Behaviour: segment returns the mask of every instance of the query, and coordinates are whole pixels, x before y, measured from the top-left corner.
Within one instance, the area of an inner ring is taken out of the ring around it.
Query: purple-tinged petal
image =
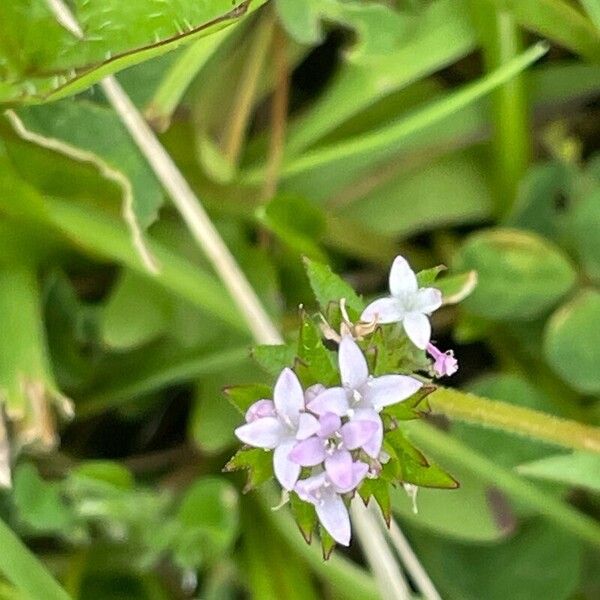
[[[235,429],[235,435],[243,442],[252,446],[267,449],[273,449],[281,443],[284,433],[284,429],[279,420],[273,417],[264,417]]]
[[[329,437],[339,430],[341,426],[341,421],[340,417],[332,413],[326,413],[319,418],[320,428],[318,434],[319,437],[324,439]]]
[[[274,404],[271,400],[262,399],[264,400],[259,400],[251,405],[248,409],[245,415],[246,422],[250,423],[260,418],[269,417],[274,417],[276,414]]]
[[[315,504],[316,512],[319,520],[322,525],[337,543],[345,546],[349,546],[351,535],[351,529],[348,511],[342,499],[338,494],[331,493],[323,496],[322,500]]]
[[[352,456],[347,450],[337,450],[332,454],[327,456],[325,460],[325,469],[328,476],[332,483],[337,487],[345,489],[352,486],[353,481]]]
[[[431,326],[428,317],[422,313],[414,312],[406,314],[403,320],[403,326],[407,335],[417,348],[421,349],[425,349],[431,337]]]
[[[398,299],[391,297],[384,297],[371,302],[362,313],[360,319],[364,322],[369,323],[375,321],[381,324],[386,324],[401,321],[405,314],[405,312]]]
[[[349,336],[344,336],[341,341],[339,346],[338,359],[342,382],[344,386],[352,390],[360,388],[367,380],[369,375],[367,363],[365,358],[361,350],[354,340]]]
[[[309,467],[318,465],[324,461],[326,457],[325,444],[321,438],[316,437],[312,437],[295,444],[293,448],[289,453],[289,459],[296,464]]]
[[[341,431],[342,438],[345,447],[349,450],[354,450],[361,447],[370,440],[371,437],[376,433],[378,428],[377,424],[371,421],[353,419],[342,426]]]
[[[413,306],[413,310],[428,314],[429,314],[441,307],[442,303],[442,294],[440,290],[435,288],[420,288],[416,294]]]
[[[304,394],[305,400],[305,404],[307,405],[315,399],[319,395],[324,392],[327,388],[323,385],[317,383],[310,386],[305,390]]]
[[[352,421],[354,419],[363,421],[368,420],[376,425],[376,429],[374,433],[367,442],[362,445],[362,449],[372,458],[377,459],[380,453],[383,441],[383,423],[378,413],[370,409],[357,409],[354,414]]]
[[[304,408],[304,394],[299,381],[295,373],[290,368],[285,368],[278,377],[274,389],[274,401],[275,407],[279,415],[286,421],[296,424],[298,419],[299,414]]]
[[[416,275],[406,260],[401,256],[397,256],[392,265],[389,276],[389,286],[391,294],[396,297],[417,292],[418,286]]]
[[[418,380],[408,375],[384,375],[370,380],[363,390],[364,399],[378,412],[387,406],[392,405],[405,400],[418,391],[424,385]]]
[[[300,498],[305,501],[314,504],[319,501],[318,495],[327,482],[327,476],[324,471],[297,482],[294,489]]]
[[[324,390],[311,401],[307,406],[308,409],[318,415],[322,415],[326,413],[332,413],[341,416],[345,416],[349,408],[348,399],[348,392],[344,388],[338,387],[335,387]]]
[[[297,440],[302,440],[306,439],[315,434],[319,431],[321,425],[319,421],[315,416],[308,413],[302,413],[299,415],[298,428],[295,436]]]
[[[290,491],[294,488],[300,474],[301,469],[300,465],[290,460],[289,455],[295,443],[292,439],[279,445],[275,450],[273,454],[273,466],[275,476],[284,489]]]
[[[367,474],[369,470],[369,465],[361,461],[355,461],[353,464],[353,488],[356,488],[360,484]]]

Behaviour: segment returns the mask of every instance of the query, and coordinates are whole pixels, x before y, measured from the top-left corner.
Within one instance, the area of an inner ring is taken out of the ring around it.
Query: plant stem
[[[530,144],[528,108],[525,90],[525,73],[519,73],[492,93],[492,105],[494,134],[493,138],[495,161],[496,196],[499,217],[507,214],[514,203],[519,183],[528,165],[531,151]],[[521,50],[520,32],[511,14],[479,0],[472,0],[472,5],[483,48],[487,72],[491,72],[514,59]]]
[[[440,388],[426,398],[434,413],[443,415],[451,419],[490,427],[554,444],[567,448],[600,453],[600,428],[553,416],[534,410],[502,402],[487,399],[449,388]]]
[[[58,584],[42,564],[18,538],[14,533],[1,519],[0,521],[0,570],[4,573],[5,577],[32,600],[70,600],[70,596]]]

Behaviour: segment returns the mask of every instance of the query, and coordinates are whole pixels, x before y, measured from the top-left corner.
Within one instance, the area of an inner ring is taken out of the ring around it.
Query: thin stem
[[[410,600],[411,596],[410,589],[389,547],[386,542],[382,531],[378,523],[366,507],[359,501],[352,503],[351,511],[357,535],[368,563],[377,580],[382,600]]]
[[[237,165],[245,134],[255,98],[260,75],[263,69],[274,27],[274,20],[269,14],[259,22],[253,43],[248,54],[248,61],[239,86],[236,101],[231,112],[229,126],[226,132],[223,147],[223,151],[230,165]]]
[[[557,417],[533,410],[498,401],[490,400],[453,389],[440,388],[426,398],[434,414],[444,415],[450,419],[492,427],[571,449],[584,450],[591,452],[600,453],[600,428]]]
[[[401,557],[402,561],[408,572],[423,596],[424,600],[442,600],[433,583],[412,549],[408,541],[394,520],[390,522],[389,537],[393,546]]]

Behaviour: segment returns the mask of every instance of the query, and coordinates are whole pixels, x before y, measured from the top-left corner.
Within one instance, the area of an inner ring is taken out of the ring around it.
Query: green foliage
[[[478,315],[497,320],[528,320],[536,318],[554,306],[574,285],[576,276],[573,266],[560,250],[539,236],[514,230],[502,230],[498,229],[475,234],[467,239],[456,260],[458,269],[473,269],[478,273],[479,284],[472,295],[465,301],[465,306]]]

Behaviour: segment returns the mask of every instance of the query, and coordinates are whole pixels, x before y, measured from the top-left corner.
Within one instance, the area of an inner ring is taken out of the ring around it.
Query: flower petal
[[[353,471],[352,464],[353,462],[351,454],[346,450],[338,450],[325,458],[325,469],[328,476],[331,481],[336,487],[345,489],[351,487],[353,482]]]
[[[370,439],[376,432],[378,428],[377,424],[372,421],[353,419],[341,427],[341,433],[344,445],[348,450],[354,450],[361,447],[370,440]]]
[[[299,380],[293,371],[289,368],[285,368],[278,377],[274,389],[274,401],[275,407],[279,415],[290,420],[293,424],[297,422],[300,411],[304,409],[304,395]]]
[[[353,390],[359,388],[367,381],[369,374],[366,360],[361,350],[354,340],[349,336],[344,336],[341,341],[339,347],[338,359],[342,382],[344,386]]]
[[[350,542],[351,532],[350,521],[348,511],[341,497],[337,494],[332,493],[324,496],[321,502],[315,505],[318,518],[323,526],[336,542],[347,547]]]
[[[252,446],[267,449],[273,449],[281,443],[284,432],[284,428],[278,419],[273,417],[264,417],[242,426],[235,429],[235,435],[243,442]]]
[[[348,392],[344,388],[338,387],[333,387],[322,392],[311,401],[307,406],[308,409],[318,415],[322,415],[326,413],[332,413],[341,416],[345,416],[349,408],[348,399]]]
[[[298,428],[295,436],[297,440],[303,440],[308,438],[318,432],[321,426],[318,419],[315,416],[308,413],[302,413],[299,415]]]
[[[307,405],[315,399],[315,398],[326,390],[326,387],[323,385],[318,383],[310,386],[306,389],[304,393],[305,399],[305,404]]]
[[[294,488],[300,474],[301,469],[300,465],[290,460],[289,455],[295,444],[295,440],[289,440],[279,445],[275,450],[273,456],[273,466],[275,476],[284,489],[290,491]]]
[[[332,413],[326,413],[319,418],[320,428],[318,434],[319,438],[327,438],[335,433],[341,426],[341,421],[340,417]]]
[[[371,379],[363,390],[364,399],[378,412],[387,406],[392,405],[407,399],[419,390],[423,385],[421,381],[409,376],[392,374],[378,377]]]
[[[326,457],[324,442],[321,438],[316,437],[312,437],[296,443],[289,453],[289,459],[296,464],[309,467],[318,465],[324,461]]]
[[[407,261],[401,256],[397,256],[392,265],[389,276],[389,286],[391,295],[397,297],[406,294],[412,294],[416,292],[418,288],[417,277]]]
[[[369,470],[369,465],[361,461],[357,461],[353,463],[353,487],[355,488],[360,484],[367,474]]]
[[[325,485],[327,481],[327,476],[325,472],[322,472],[311,476],[296,483],[294,490],[302,500],[315,504],[318,502],[317,494]]]
[[[413,310],[429,314],[438,309],[442,304],[442,294],[440,290],[435,288],[430,287],[419,289],[414,298]]]
[[[260,418],[269,417],[274,417],[276,414],[274,405],[272,401],[264,399],[255,402],[249,407],[245,415],[246,422],[250,423]]]
[[[425,349],[430,340],[431,332],[431,326],[428,317],[422,313],[414,312],[406,314],[403,320],[403,326],[406,333],[410,340],[420,349]]]
[[[363,444],[362,449],[372,458],[377,459],[380,453],[383,441],[383,424],[381,418],[378,413],[370,409],[359,409],[356,410],[352,419],[361,420],[361,421],[368,420],[376,425],[376,429],[374,433],[367,442]]]
[[[361,315],[360,319],[364,322],[369,322],[376,321],[381,324],[386,324],[401,321],[405,313],[401,305],[397,299],[393,297],[384,297],[374,301],[367,306]]]

